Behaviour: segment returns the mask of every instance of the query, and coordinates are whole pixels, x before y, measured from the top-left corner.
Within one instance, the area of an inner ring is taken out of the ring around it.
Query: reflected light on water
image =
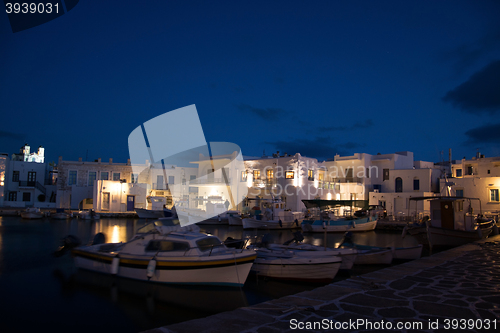
[[[114,225],[112,228],[111,235],[111,243],[119,243],[120,241],[120,233],[118,225]]]

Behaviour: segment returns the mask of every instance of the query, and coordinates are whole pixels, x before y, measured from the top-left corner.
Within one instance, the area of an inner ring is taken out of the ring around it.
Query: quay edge
[[[291,328],[290,320],[295,319],[301,322],[320,322],[325,319],[341,322],[362,318],[374,322],[411,322],[423,326],[419,331],[433,332],[429,327],[429,320],[437,321],[442,325],[445,319],[468,319],[497,320],[496,325],[500,326],[500,262],[493,259],[500,254],[500,234],[487,239],[464,245],[426,257],[334,283],[313,290],[210,316],[145,331],[145,333],[224,332],[272,332],[297,331]],[[364,332],[363,328],[355,332]]]

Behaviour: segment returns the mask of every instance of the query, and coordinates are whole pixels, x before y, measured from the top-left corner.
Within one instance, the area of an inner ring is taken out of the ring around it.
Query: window
[[[28,175],[27,179],[28,183],[34,184],[36,181],[36,172],[31,171],[27,173],[29,174]]]
[[[209,250],[216,247],[221,247],[223,246],[220,241],[220,240],[214,237],[208,237],[197,241],[196,243],[198,247],[201,251],[204,251]]]
[[[314,170],[310,169],[308,171],[308,179],[309,181],[313,181],[314,179]]]
[[[353,178],[353,168],[349,167],[348,169],[347,167],[345,171],[346,179],[348,179],[352,180]]]
[[[499,189],[490,189],[490,201],[494,202],[498,202],[500,201],[499,198]]]
[[[266,174],[268,180],[273,179],[274,175],[274,173],[273,169],[270,169],[266,170]]]
[[[490,170],[488,168],[487,173],[488,174],[490,174]]]
[[[462,177],[462,169],[456,169],[455,171],[456,177]]]
[[[76,185],[77,181],[77,171],[75,170],[71,170],[70,172],[69,170],[68,180],[68,184],[69,186],[74,185]]]
[[[419,180],[418,178],[414,178],[413,183],[413,189],[417,191],[419,190]]]
[[[182,185],[186,185],[186,180],[184,177],[181,182]]]
[[[260,170],[254,170],[253,172],[253,176],[254,180],[260,179]]]
[[[247,181],[247,172],[245,171],[241,171],[241,176],[240,181],[243,182]]]
[[[173,176],[169,176],[168,179],[168,184],[170,185],[174,185],[175,177]]]
[[[294,171],[286,171],[285,174],[285,178],[288,179],[294,179]]]
[[[12,181],[15,182],[19,182],[19,171],[13,171]]]
[[[10,193],[9,191],[8,200],[9,201],[17,201],[17,192],[13,191],[11,191]]]
[[[97,172],[93,171],[89,171],[88,178],[88,186],[93,186],[96,179]]]
[[[138,174],[136,173],[132,173],[131,176],[131,183],[137,183],[138,181]]]
[[[109,178],[109,172],[101,171],[101,180],[108,180]]]
[[[113,179],[111,180],[116,181],[120,181],[120,173],[113,173]]]
[[[464,190],[462,189],[457,189],[456,192],[456,197],[463,197],[464,195]]]
[[[148,244],[145,250],[145,251],[150,252],[158,252],[179,251],[186,251],[190,249],[189,244],[186,242],[169,241],[159,240],[153,240],[148,243]]]
[[[366,178],[370,178],[371,169],[367,167],[366,170],[365,176]]]
[[[395,192],[404,192],[402,191],[403,187],[403,183],[402,178],[398,177],[395,180]]]
[[[467,170],[466,175],[473,175],[473,167],[471,166],[467,166],[466,168]]]
[[[389,169],[383,169],[383,178],[384,182],[385,180],[389,180]]]
[[[30,202],[31,200],[31,193],[29,192],[23,192],[23,201],[26,202]]]

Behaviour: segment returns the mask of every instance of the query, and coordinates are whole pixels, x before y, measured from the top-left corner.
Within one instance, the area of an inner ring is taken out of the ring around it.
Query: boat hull
[[[282,258],[271,257],[269,258],[257,258],[252,266],[252,270],[259,276],[265,276],[270,278],[291,281],[318,282],[328,282],[334,279],[341,265],[341,259],[336,257],[328,257],[318,258],[304,257]]]
[[[27,212],[22,212],[21,215],[22,218],[25,219],[41,219],[43,217],[43,213]]]
[[[294,221],[282,221],[280,226],[279,220],[258,220],[254,218],[246,218],[242,219],[243,229],[267,229],[265,230],[274,229],[288,229],[299,228],[301,225]]]
[[[65,220],[70,218],[71,216],[67,213],[55,213],[50,216],[52,219],[61,220]]]
[[[478,229],[474,231],[470,231],[447,229],[428,226],[429,227],[423,226],[419,227],[412,227],[407,229],[408,233],[416,238],[419,243],[429,247],[441,246],[446,247],[451,247],[463,245],[469,243],[486,238],[492,232],[491,228]]]
[[[375,229],[377,224],[377,220],[359,219],[361,220],[336,220],[324,221],[324,224],[319,220],[313,222],[311,221],[303,221],[301,225],[302,230],[305,232],[348,232],[346,231],[356,232],[371,231]]]
[[[391,249],[384,250],[363,250],[359,252],[354,263],[356,265],[376,265],[383,264],[387,265],[392,263],[393,258],[393,254]]]
[[[156,263],[156,267],[152,276],[148,279],[148,267],[151,257],[123,256],[120,257],[116,276],[138,280],[172,284],[241,286],[245,283],[246,278],[249,273],[256,255],[255,253],[237,257],[230,255],[207,257],[191,257],[157,258]],[[75,266],[79,268],[106,274],[113,274],[113,260],[117,256],[112,254],[94,253],[80,249],[76,249],[72,252],[75,257]]]
[[[238,216],[229,215],[228,218],[228,224],[234,226],[242,226],[242,218]]]

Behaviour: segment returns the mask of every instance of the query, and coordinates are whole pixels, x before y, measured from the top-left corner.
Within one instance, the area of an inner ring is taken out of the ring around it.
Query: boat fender
[[[114,257],[111,264],[111,273],[112,275],[116,275],[118,273],[119,267],[119,263],[120,259],[118,257]]]
[[[157,260],[153,259],[148,263],[147,270],[147,276],[148,280],[152,278],[154,276],[156,267],[156,261]]]
[[[221,218],[219,214],[218,217],[218,221],[221,222]]]

